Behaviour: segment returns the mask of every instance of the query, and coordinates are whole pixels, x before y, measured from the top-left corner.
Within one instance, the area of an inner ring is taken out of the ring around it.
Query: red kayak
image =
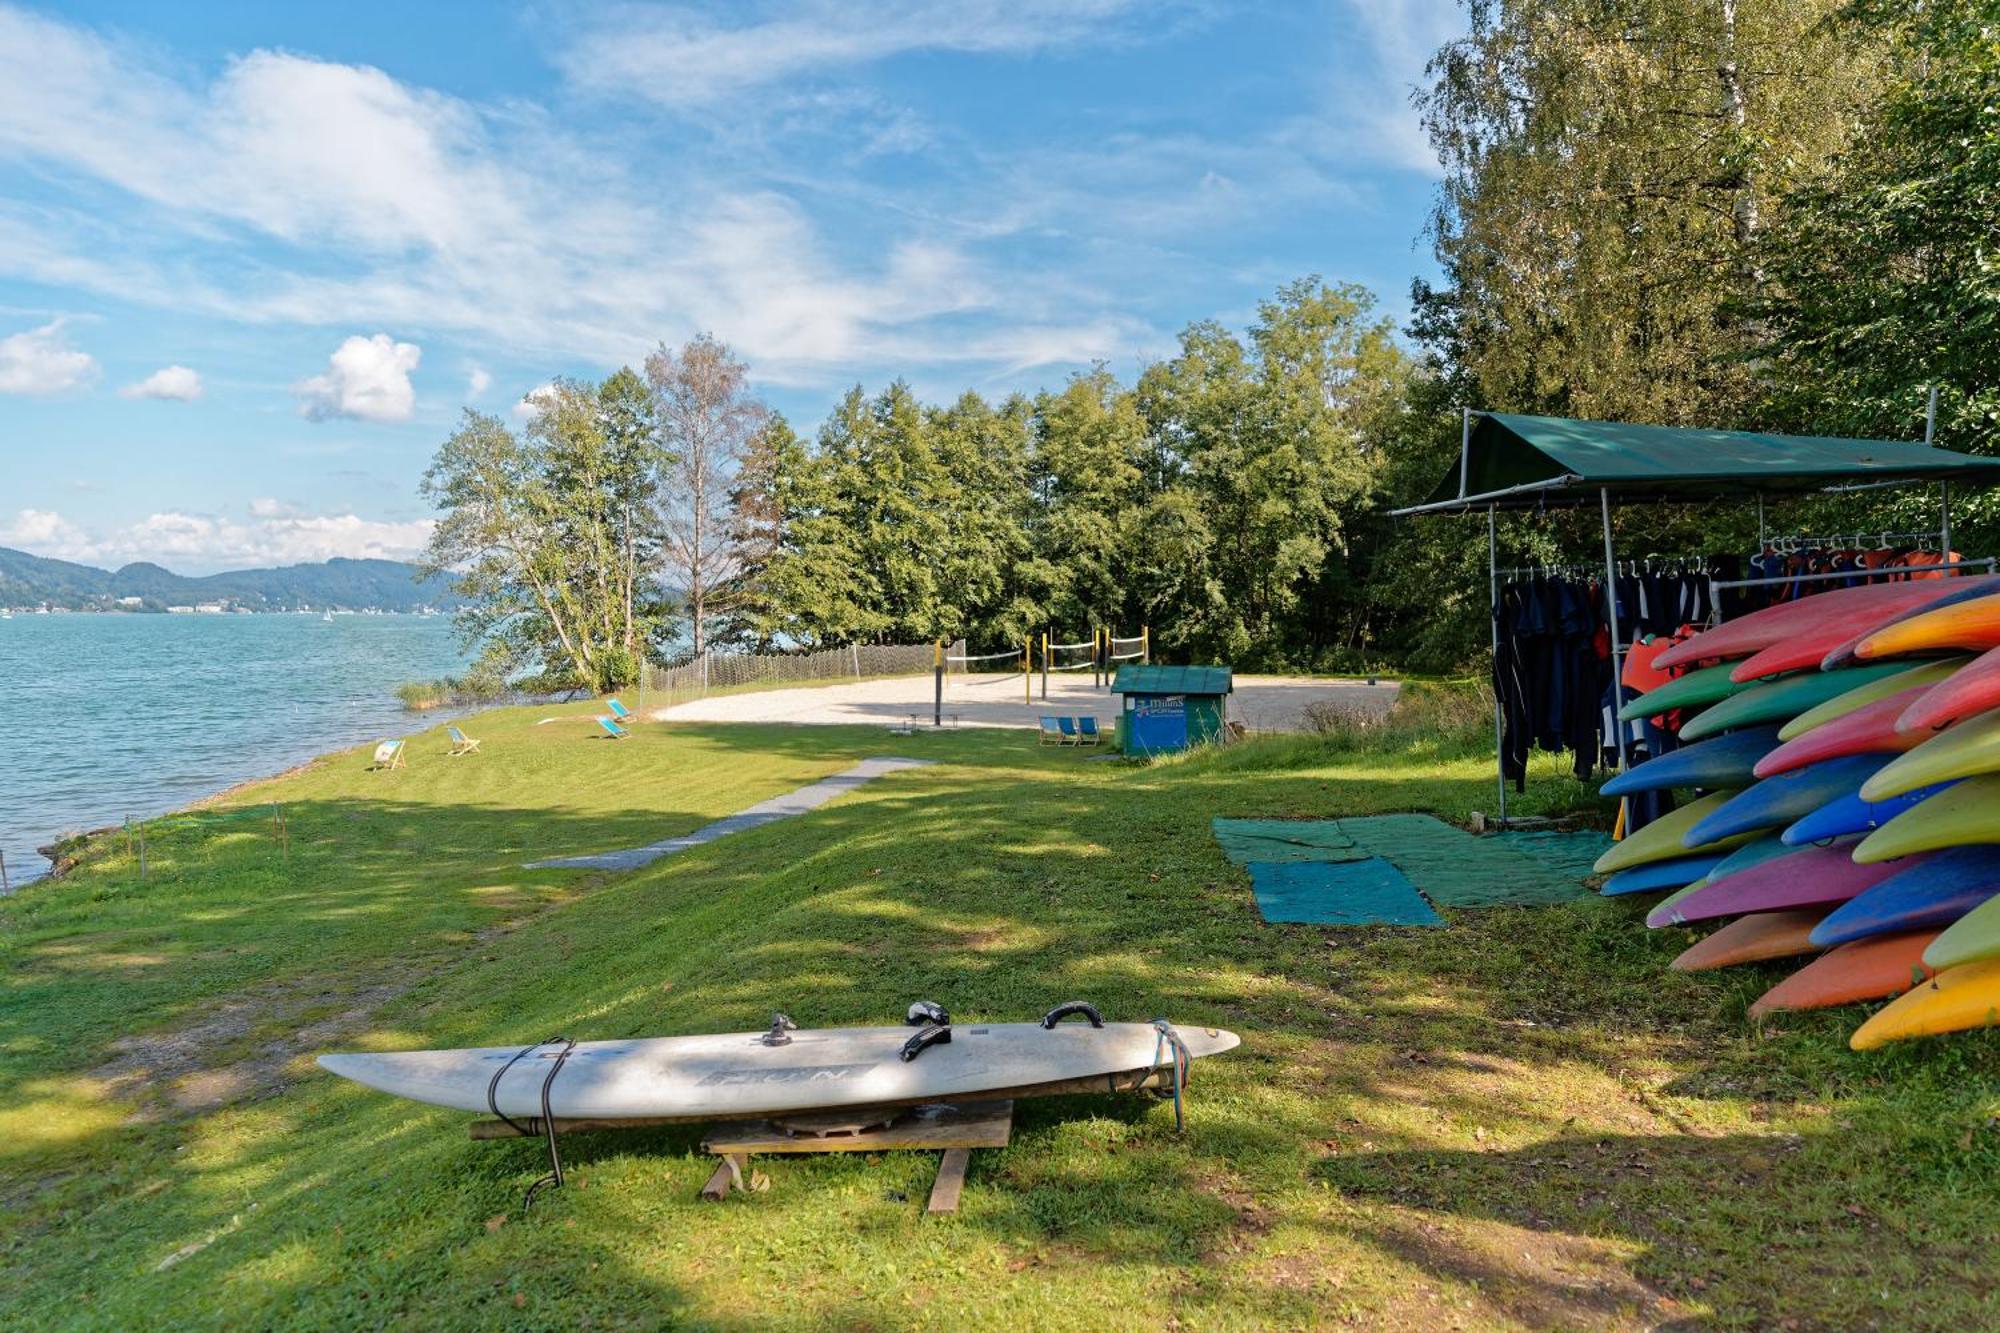
[[[1731,681],[1743,682],[1791,671],[1851,664],[1863,652],[1862,645],[1911,623],[1974,604],[2000,606],[2000,598],[1990,595],[2000,589],[2000,580],[1982,579],[1940,580],[1915,585],[1919,602],[1890,611],[1855,608],[1851,613],[1826,616],[1789,637],[1757,652],[1731,669]],[[1794,604],[1819,604],[1836,594],[1822,594]],[[1946,609],[1933,609],[1940,600],[1954,603]]]
[[[1898,722],[1904,712],[1928,692],[1928,687],[1916,686],[1876,701],[1783,743],[1756,763],[1753,773],[1759,780],[1788,772],[1828,759],[1871,753],[1894,754],[1906,752],[1929,738],[1929,734],[1899,731]]]
[[[1655,668],[1663,670],[1707,660],[1747,658],[1805,632],[1820,634],[1837,622],[1843,628],[1840,634],[1826,642],[1821,654],[1898,616],[1927,605],[1944,596],[1961,593],[1972,580],[1944,579],[1921,582],[1878,584],[1832,590],[1763,609],[1695,635],[1671,647],[1654,660]],[[1990,580],[2000,588],[2000,575]]]
[[[2000,647],[1983,654],[1945,680],[1931,687],[1904,711],[1897,721],[1897,728],[1924,737],[1962,719],[2000,706]]]

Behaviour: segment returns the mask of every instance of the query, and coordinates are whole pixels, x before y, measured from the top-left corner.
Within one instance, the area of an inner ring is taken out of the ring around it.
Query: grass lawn
[[[1025,733],[642,725],[626,743],[587,740],[590,705],[499,710],[465,723],[485,752],[449,761],[438,730],[413,738],[409,770],[367,774],[353,751],[148,828],[146,878],[118,840],[69,877],[0,904],[0,1324],[39,1326],[1134,1327],[1341,1323],[1435,1326],[1993,1326],[2000,1321],[2000,1037],[1984,1033],[1855,1056],[1844,1049],[1859,1009],[1750,1026],[1744,1008],[1783,968],[1680,976],[1665,967],[1689,935],[1646,931],[1630,901],[1450,912],[1448,930],[1268,927],[1207,832],[1210,817],[1491,809],[1491,763],[1447,690],[1415,689],[1399,720],[1361,736],[1266,740],[1146,768],[1040,747]],[[521,1214],[520,1193],[544,1169],[538,1143],[471,1143],[461,1115],[387,1098],[319,1072],[319,1051],[758,1029],[780,1008],[809,1026],[892,1022],[918,997],[944,1001],[960,1019],[1021,1020],[1080,996],[1115,1017],[1229,1026],[1245,1046],[1197,1066],[1187,1132],[1153,1099],[1093,1097],[1023,1103],[1009,1149],[976,1155],[959,1216],[921,1216],[934,1158],[911,1154],[771,1160],[772,1191],[704,1205],[698,1128],[568,1138],[569,1185]],[[654,842],[881,753],[941,761],[883,778],[820,810],[695,849],[627,875],[521,870],[525,860]],[[1523,806],[1575,806],[1588,796],[1544,759]]]

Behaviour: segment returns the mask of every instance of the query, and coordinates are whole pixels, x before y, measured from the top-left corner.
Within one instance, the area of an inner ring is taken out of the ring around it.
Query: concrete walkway
[[[753,806],[702,827],[686,835],[641,847],[590,855],[546,860],[527,864],[528,869],[555,868],[594,869],[620,871],[636,869],[684,849],[698,846],[728,835],[807,812],[882,775],[904,769],[928,765],[934,761],[895,757],[878,757],[864,760],[853,768]]]

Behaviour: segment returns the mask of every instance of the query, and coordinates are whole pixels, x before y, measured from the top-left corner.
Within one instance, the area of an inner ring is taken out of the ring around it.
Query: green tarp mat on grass
[[[1339,862],[1296,861],[1277,863],[1252,862],[1248,867],[1258,908],[1267,922],[1345,925],[1397,925],[1442,926],[1446,924],[1395,866],[1378,856]]]
[[[1610,834],[1599,830],[1514,830],[1508,829],[1489,835],[1532,858],[1551,871],[1580,880],[1593,875],[1596,860],[1614,844]]]
[[[1590,892],[1581,882],[1588,865],[1574,873],[1554,868],[1542,858],[1556,855],[1557,843],[1530,842],[1540,856],[1498,836],[1477,837],[1426,814],[1400,814],[1323,820],[1274,820],[1214,819],[1211,828],[1225,853],[1233,863],[1346,862],[1377,856],[1393,864],[1433,905],[1455,907],[1558,903],[1586,896]],[[1575,850],[1564,846],[1560,853],[1566,860]]]

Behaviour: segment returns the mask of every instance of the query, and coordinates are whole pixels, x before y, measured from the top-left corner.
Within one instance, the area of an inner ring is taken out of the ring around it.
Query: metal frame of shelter
[[[1941,552],[1951,551],[1950,487],[1955,480],[1983,486],[2000,484],[2000,461],[1934,447],[1936,390],[1931,391],[1923,443],[1802,436],[1586,421],[1463,410],[1461,452],[1455,480],[1448,474],[1425,502],[1388,511],[1391,517],[1487,511],[1489,546],[1489,611],[1492,651],[1499,655],[1497,529],[1498,510],[1598,507],[1602,518],[1606,595],[1613,679],[1621,680],[1625,653],[1618,630],[1617,563],[1611,520],[1613,495],[1628,503],[1663,503],[1755,494],[1762,530],[1764,499],[1771,494],[1834,493],[1928,483],[1939,484]],[[1619,769],[1628,767],[1626,727],[1614,726]],[[1507,823],[1504,757],[1499,776],[1499,823]],[[1496,694],[1495,713],[1496,752],[1504,745],[1504,716]],[[1713,586],[1743,586],[1768,580],[1738,580]]]

